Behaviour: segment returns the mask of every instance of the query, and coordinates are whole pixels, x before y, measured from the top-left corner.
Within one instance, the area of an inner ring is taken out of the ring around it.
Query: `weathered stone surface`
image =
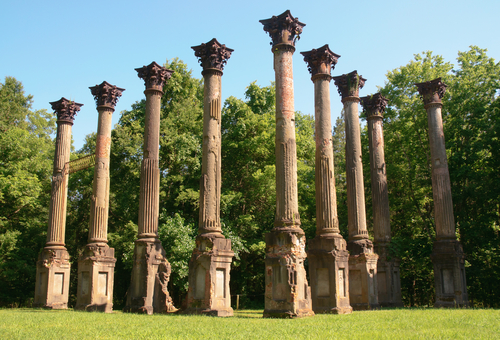
[[[377,94],[361,98],[361,102],[364,108],[367,118],[369,141],[371,177],[374,242],[375,252],[380,256],[377,265],[378,298],[380,306],[389,307],[402,307],[399,265],[399,260],[395,259],[388,260],[388,249],[391,238],[390,216],[386,169],[384,150],[384,142],[382,122],[385,109],[388,100],[378,93]]]
[[[346,178],[348,213],[348,222],[349,240],[347,246],[350,254],[349,265],[350,303],[354,310],[378,308],[377,285],[377,262],[378,256],[373,251],[373,243],[369,240],[366,224],[366,219],[364,189],[359,118],[358,113],[359,89],[363,87],[366,80],[355,71],[333,78],[344,105],[346,133]]]
[[[294,44],[305,25],[287,11],[280,15],[260,21],[264,26],[264,30],[269,33],[272,39],[276,88],[276,135],[275,139],[276,169],[276,216],[273,230],[266,235],[266,288],[264,317],[299,317],[313,315],[310,289],[307,280],[303,262],[307,256],[305,252],[305,238],[304,233],[300,227],[300,218],[298,208],[296,144],[295,137],[295,122],[292,57],[295,50]]]
[[[70,271],[69,254],[65,247],[65,232],[67,201],[68,179],[68,170],[66,166],[70,159],[71,139],[71,133],[74,117],[83,105],[62,98],[58,101],[50,103],[57,116],[57,129],[52,182],[52,186],[47,237],[47,243],[40,255],[37,264],[36,284],[34,306],[57,309],[63,309],[67,308]]]
[[[215,38],[207,43],[192,47],[203,68],[202,74],[204,78],[204,115],[202,167],[202,176],[200,180],[200,204],[198,237],[189,265],[189,284],[186,313],[201,313],[216,316],[233,316],[232,312],[229,286],[230,276],[230,267],[234,254],[231,249],[231,240],[226,240],[222,234],[220,222],[221,168],[221,80],[223,68],[233,51],[220,43]]]
[[[116,260],[114,256],[114,250],[107,245],[107,235],[109,204],[109,169],[111,138],[112,116],[116,103],[124,90],[105,82],[90,88],[91,92],[95,99],[99,115],[96,141],[94,177],[93,184],[93,194],[91,198],[91,205],[88,242],[83,253],[78,260],[78,279],[77,302],[75,309],[90,311],[102,311],[108,313],[112,311],[112,305],[114,274],[114,267]]]
[[[442,104],[442,99],[447,86],[438,78],[431,81],[415,84],[424,102],[428,119],[429,141],[431,151],[432,181],[436,230],[436,239],[431,257],[434,265],[434,272],[436,296],[435,307],[451,307],[468,306],[468,297],[465,279],[464,255],[460,242],[456,240],[454,216],[449,173],[445,146],[443,125],[441,112]]]
[[[171,268],[158,236],[159,198],[160,177],[159,162],[160,110],[164,84],[171,76],[173,72],[159,65],[154,61],[150,65],[137,68],[139,78],[144,78],[146,99],[145,126],[143,152],[143,159],[141,167],[140,198],[139,207],[138,238],[135,242],[134,261],[131,278],[131,284],[127,294],[127,304],[123,311],[128,312],[152,314],[156,313],[173,312],[177,310],[172,303],[167,287]]]
[[[352,309],[349,302],[349,274],[348,260],[349,256],[345,241],[339,233],[335,184],[332,136],[330,108],[330,73],[340,56],[332,52],[326,44],[318,49],[305,52],[301,52],[312,76],[315,92],[315,127],[316,149],[315,179],[316,187],[316,237],[309,242],[309,276],[311,281],[312,307],[315,313],[329,313],[342,314],[351,313]]]

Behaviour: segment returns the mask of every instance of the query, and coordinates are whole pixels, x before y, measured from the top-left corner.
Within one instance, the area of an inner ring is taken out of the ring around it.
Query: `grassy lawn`
[[[117,312],[110,314],[79,312],[70,310],[50,311],[35,309],[0,309],[0,339],[172,339],[364,339],[500,339],[500,310],[484,309],[403,309],[355,312],[349,315],[321,315],[300,319],[262,319],[262,310],[245,310],[235,312],[235,316],[230,318],[218,318],[202,316],[162,315],[147,316]]]

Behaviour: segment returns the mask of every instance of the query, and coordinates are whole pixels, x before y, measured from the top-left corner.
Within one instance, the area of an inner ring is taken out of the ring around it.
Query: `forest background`
[[[471,45],[469,51],[459,52],[455,65],[430,52],[419,53],[408,64],[388,72],[386,84],[379,90],[389,101],[384,120],[385,147],[392,230],[391,255],[400,259],[403,300],[406,306],[432,306],[434,296],[433,271],[430,255],[435,232],[426,112],[414,84],[440,77],[448,86],[443,102],[443,120],[458,238],[464,247],[469,298],[473,306],[500,307],[500,293],[497,288],[500,269],[500,64],[488,57],[486,50]],[[54,150],[55,116],[45,110],[32,110],[33,97],[24,93],[21,81],[7,76],[0,87],[0,306],[29,306],[33,302],[37,258],[46,241],[47,225]],[[275,158],[274,151],[275,121],[274,114],[275,86],[260,86],[254,81],[246,89],[244,99],[230,97],[225,101],[222,112],[222,176],[221,219],[224,235],[232,240],[235,255],[231,275],[231,294],[240,294],[240,305],[244,307],[263,307],[265,242],[263,235],[272,228],[275,211]],[[168,60],[165,66],[175,72],[164,88],[160,133],[160,212],[159,235],[172,267],[170,292],[179,307],[186,295],[188,264],[194,244],[198,221],[199,181],[201,173],[203,81],[193,77],[187,65],[178,59]],[[130,280],[134,242],[137,228],[145,101],[139,98],[130,110],[122,111],[112,133],[109,232],[109,245],[115,248],[117,260],[115,272],[114,309],[123,307]],[[66,245],[73,260],[70,289],[70,305],[75,305],[77,260],[87,241],[93,173],[91,168],[71,175],[69,184]],[[315,235],[314,117],[296,112],[299,208],[302,225],[308,239]],[[333,136],[338,214],[342,234],[347,240],[347,214],[345,176],[345,130],[343,116],[334,123]],[[370,175],[367,128],[362,130],[363,160],[368,228],[372,236]],[[72,160],[91,153],[95,148],[95,134],[89,134],[82,149],[72,151]]]

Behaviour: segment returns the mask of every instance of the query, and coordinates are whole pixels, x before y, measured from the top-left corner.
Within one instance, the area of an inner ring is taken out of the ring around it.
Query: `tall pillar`
[[[377,275],[377,265],[378,255],[373,252],[373,243],[369,240],[366,224],[366,219],[363,174],[361,151],[360,127],[358,114],[359,88],[363,87],[366,80],[357,74],[357,70],[347,74],[333,78],[344,105],[346,133],[346,173],[349,239],[347,247],[350,253],[349,264],[349,285],[350,303],[354,310],[358,310],[378,308]]]
[[[37,265],[35,296],[34,306],[56,309],[67,309],[70,272],[69,254],[65,246],[65,232],[67,201],[68,181],[68,170],[65,166],[70,161],[71,135],[74,117],[83,105],[62,98],[58,101],[50,103],[57,116],[57,128],[52,183],[52,187],[46,245],[40,254]]]
[[[442,98],[446,90],[447,85],[442,82],[440,77],[431,81],[415,84],[423,99],[428,119],[429,141],[431,152],[433,198],[434,202],[434,215],[436,227],[436,239],[431,257],[434,265],[434,270],[436,297],[435,307],[451,307],[468,306],[468,300],[464,262],[464,253],[460,243],[456,238],[451,188],[446,152],[441,111],[442,107]]]
[[[311,282],[312,304],[314,313],[324,313],[345,314],[353,312],[349,300],[349,268],[348,264],[349,254],[346,247],[346,242],[340,234],[337,212],[336,192],[335,185],[330,102],[330,93],[331,69],[334,68],[340,56],[332,52],[326,44],[318,49],[305,52],[301,52],[311,74],[315,92],[315,130],[316,146],[315,161],[316,205],[316,237],[309,241],[309,274]]]
[[[93,194],[91,200],[91,205],[88,243],[78,261],[78,278],[77,301],[75,309],[79,310],[112,312],[112,304],[115,260],[114,253],[114,248],[110,248],[107,244],[107,236],[109,201],[109,165],[111,141],[112,115],[115,106],[124,89],[112,85],[104,82],[89,89],[95,98],[99,115],[95,155],[96,153],[93,184]]]
[[[268,32],[272,39],[272,51],[274,55],[274,62],[276,93],[276,138],[275,142],[276,166],[276,215],[273,230],[266,235],[265,308],[263,317],[300,317],[313,315],[310,288],[307,281],[304,262],[307,256],[305,250],[306,239],[303,231],[300,227],[300,218],[298,210],[297,175],[297,165],[295,131],[295,122],[292,57],[295,50],[295,42],[305,25],[292,16],[288,10],[280,15],[260,21],[264,26],[264,31]]]
[[[230,280],[230,267],[234,253],[231,249],[231,240],[223,237],[220,222],[221,163],[221,80],[223,68],[234,51],[219,43],[215,38],[207,43],[192,47],[203,68],[202,74],[204,78],[204,105],[202,171],[200,183],[200,197],[199,228],[195,246],[189,265],[189,284],[187,306],[185,313],[201,313],[216,316],[233,316],[233,310],[231,304],[229,284]]]
[[[144,92],[146,96],[145,127],[144,135],[143,156],[141,172],[138,232],[138,238],[135,242],[134,259],[130,287],[127,294],[127,303],[124,311],[149,314],[176,311],[167,288],[171,270],[170,264],[166,258],[166,254],[158,237],[159,198],[160,182],[159,156],[160,117],[161,99],[165,82],[171,77],[172,71],[153,62],[149,65],[136,69],[140,78],[144,79],[146,88]]]
[[[366,113],[367,119],[369,139],[370,160],[373,216],[374,242],[374,248],[379,257],[377,265],[378,297],[379,304],[384,307],[402,307],[400,279],[399,260],[395,258],[391,258],[388,253],[391,237],[389,201],[387,185],[387,178],[384,151],[383,122],[383,114],[388,101],[379,93],[374,95],[361,98],[361,103]]]

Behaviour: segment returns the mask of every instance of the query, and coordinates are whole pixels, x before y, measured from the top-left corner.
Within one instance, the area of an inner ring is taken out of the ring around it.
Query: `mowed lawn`
[[[262,319],[262,310],[252,310],[236,311],[234,317],[220,318],[201,316],[169,315],[140,315],[117,312],[110,314],[79,312],[68,310],[55,311],[36,309],[0,309],[0,339],[500,339],[500,310],[486,309],[406,309],[355,312],[349,315],[321,315],[300,319]]]

